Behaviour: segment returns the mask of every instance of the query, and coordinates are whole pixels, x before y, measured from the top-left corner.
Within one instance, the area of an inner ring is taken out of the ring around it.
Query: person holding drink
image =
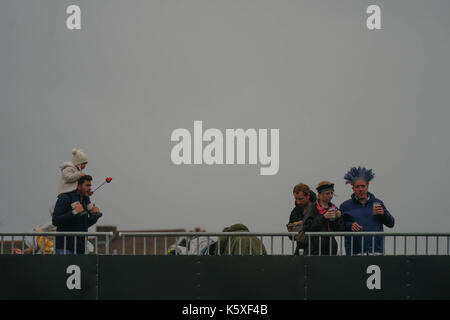
[[[309,206],[316,201],[316,196],[314,192],[310,190],[309,186],[303,183],[299,183],[293,187],[293,194],[295,201],[295,206],[290,215],[289,219],[289,223],[286,225],[288,232],[301,232],[303,224],[304,214]],[[304,249],[305,243],[301,241],[296,237],[296,247],[294,255],[299,255],[301,249]]]
[[[303,231],[308,232],[335,232],[344,231],[345,229],[344,221],[341,212],[331,201],[334,195],[334,184],[328,181],[323,181],[318,184],[316,189],[318,193],[317,199],[314,204],[305,214],[303,225]],[[311,243],[305,249],[305,254],[318,255],[337,255],[338,246],[334,237],[324,236],[310,236]]]
[[[383,232],[383,225],[392,228],[395,223],[395,219],[386,208],[383,202],[368,191],[369,183],[374,177],[372,170],[361,167],[353,167],[348,171],[344,177],[346,184],[351,184],[353,193],[350,199],[339,205],[344,217],[346,231],[357,232]],[[382,237],[377,237],[367,236],[363,239],[359,236],[345,238],[346,255],[355,255],[370,254],[381,255],[384,251],[384,242]]]

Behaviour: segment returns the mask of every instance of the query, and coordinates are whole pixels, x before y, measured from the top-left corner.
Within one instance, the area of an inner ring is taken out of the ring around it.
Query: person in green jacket
[[[267,253],[263,243],[255,236],[224,236],[220,237],[216,245],[215,251],[215,255],[267,255]],[[241,224],[235,224],[231,226],[224,229],[223,232],[249,232],[249,229],[245,225]]]

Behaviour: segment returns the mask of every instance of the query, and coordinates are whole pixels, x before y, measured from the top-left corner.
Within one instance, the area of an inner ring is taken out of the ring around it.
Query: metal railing
[[[225,255],[233,254],[230,247],[233,238],[238,240],[239,249],[234,255],[257,255],[263,253],[263,246],[260,246],[260,252],[251,252],[253,239],[258,239],[263,245],[269,255],[290,255],[295,254],[297,247],[297,242],[294,238],[297,232],[269,233],[229,232],[212,233],[202,232],[197,233],[189,232],[173,232],[169,233],[151,232],[120,232],[119,235],[122,239],[122,254],[144,255],[148,254],[159,255],[204,255],[209,253],[202,253],[203,248],[199,247],[200,237],[206,240],[207,244],[211,238],[216,244],[216,255],[223,255],[221,248],[222,241],[217,242],[218,238],[225,239],[224,243],[229,247],[225,251]],[[305,232],[308,242],[299,249],[299,254],[312,255],[398,255],[450,255],[450,233],[411,233],[365,232]],[[178,241],[183,238],[187,239],[186,243],[197,243],[196,250],[190,250],[185,246],[180,246]],[[250,252],[243,252],[242,240],[246,238],[250,238],[249,243]],[[143,238],[144,245],[141,251],[136,249],[136,238]],[[154,246],[150,251],[146,249],[147,238],[151,239]],[[165,249],[157,251],[157,239],[161,239]],[[172,240],[175,244],[169,245],[168,239]],[[131,241],[131,246],[127,246],[127,241]],[[334,246],[336,250],[328,250]],[[183,248],[187,250],[178,250]]]
[[[318,255],[332,255],[331,250],[321,250],[325,245],[324,241],[332,241],[331,237],[337,239],[339,245],[338,254],[343,256],[345,248],[345,254],[350,256],[373,255],[450,255],[450,233],[406,233],[384,232],[309,232],[305,233],[308,239],[308,253],[313,252]],[[319,243],[319,250],[312,250],[311,246],[314,244],[317,249],[317,240]]]
[[[260,233],[238,232],[218,232],[214,233],[208,232],[119,232],[119,235],[122,239],[122,255],[128,254],[157,255],[210,255],[209,251],[199,245],[202,242],[208,244],[208,247],[214,243],[217,249],[214,254],[217,255],[224,255],[223,250],[227,256],[235,249],[232,245],[232,239],[237,239],[239,245],[237,250],[239,255],[249,255],[276,254],[273,248],[277,245],[273,238],[279,238],[281,247],[283,252],[286,239],[287,237],[291,247],[291,255],[295,250],[296,242],[292,241],[297,233],[293,232],[287,233]],[[136,249],[136,238],[143,238],[143,246],[142,251]],[[243,241],[248,243],[248,252],[244,252],[243,245]],[[127,240],[132,242],[130,253],[127,249]],[[150,251],[147,248],[148,238],[153,245]],[[252,252],[254,242],[257,243],[257,252]],[[158,239],[162,247],[158,246]],[[184,241],[185,245],[179,244]],[[267,247],[271,249],[268,253]],[[168,243],[173,241],[173,245]]]
[[[299,247],[295,238],[297,232],[267,233],[233,232],[220,232],[214,233],[204,232],[119,232],[115,237],[112,232],[34,232],[30,233],[0,233],[0,254],[54,254],[56,237],[63,238],[64,245],[61,254],[71,253],[68,250],[77,252],[77,239],[83,239],[85,249],[88,248],[88,240],[91,244],[91,249],[77,254],[95,254],[144,255],[286,255],[316,255],[320,256],[343,255],[353,256],[370,255],[450,255],[450,233],[403,233],[381,232],[305,232],[308,241]]]
[[[113,236],[113,232],[30,232],[28,233],[0,233],[0,255],[9,254],[17,254],[21,255],[28,254],[36,255],[34,254],[51,255],[57,253],[55,248],[57,239],[62,239],[63,244],[60,254],[100,254],[109,254],[109,244]],[[80,253],[80,238],[85,250]],[[99,245],[102,245],[102,252],[99,252]]]

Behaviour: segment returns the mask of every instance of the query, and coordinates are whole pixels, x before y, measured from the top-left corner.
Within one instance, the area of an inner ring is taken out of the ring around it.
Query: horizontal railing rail
[[[290,255],[296,254],[303,255],[402,255],[450,255],[450,233],[429,233],[365,232],[305,232],[307,241],[299,244],[295,238],[297,232],[256,233],[252,232],[120,232],[116,234],[109,232],[29,232],[25,233],[0,233],[0,254],[54,254],[56,237],[63,238],[64,243],[63,254],[70,250],[77,252],[78,238],[82,238],[86,249],[89,241],[90,250],[86,250],[81,254],[156,255]],[[70,248],[66,247],[69,239],[74,244]]]

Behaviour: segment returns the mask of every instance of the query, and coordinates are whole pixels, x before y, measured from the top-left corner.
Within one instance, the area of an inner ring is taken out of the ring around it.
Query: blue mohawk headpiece
[[[346,184],[352,183],[357,180],[361,179],[367,181],[365,182],[370,182],[374,177],[375,173],[372,173],[372,169],[368,169],[361,167],[355,168],[357,167],[353,167],[345,174],[344,179],[346,180]]]

